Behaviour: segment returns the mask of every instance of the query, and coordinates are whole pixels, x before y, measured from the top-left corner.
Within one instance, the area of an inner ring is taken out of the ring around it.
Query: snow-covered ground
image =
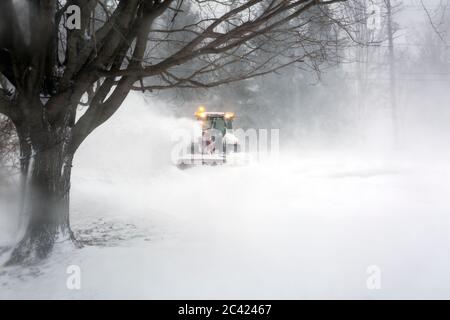
[[[444,158],[433,158],[430,154],[410,153],[393,154],[388,152],[337,150],[282,150],[279,161],[256,163],[243,167],[204,167],[181,171],[170,164],[170,134],[173,127],[187,126],[190,122],[159,114],[157,105],[149,111],[138,96],[132,96],[114,119],[96,132],[81,149],[76,159],[72,189],[72,225],[79,239],[86,244],[83,249],[67,249],[62,243],[47,262],[31,268],[11,268],[0,270],[0,298],[92,298],[207,299],[226,298],[267,299],[334,298],[450,298],[450,199],[450,166]],[[81,271],[81,290],[69,290],[66,285],[68,277],[67,268],[72,265],[79,266]],[[371,290],[367,288],[368,267],[376,265],[381,272],[381,289]],[[6,242],[7,225],[3,223],[1,241]],[[0,209],[4,219],[6,209]]]

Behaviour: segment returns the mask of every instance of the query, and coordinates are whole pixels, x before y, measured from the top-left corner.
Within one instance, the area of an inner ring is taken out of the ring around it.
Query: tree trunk
[[[394,37],[395,29],[394,31],[393,10],[391,0],[386,0],[387,14],[387,27],[388,37],[389,59],[389,82],[390,102],[392,118],[393,131],[394,139],[394,143],[398,143],[398,121],[397,98],[397,86],[396,71],[395,54]]]
[[[54,129],[44,129],[37,133],[29,128],[18,128],[21,151],[21,162],[23,197],[21,207],[21,214],[23,221],[22,239],[13,250],[7,265],[34,263],[48,256],[56,243],[65,242],[73,244],[75,240],[70,227],[69,216],[69,196],[71,171],[73,156],[69,151],[70,133],[70,127]]]

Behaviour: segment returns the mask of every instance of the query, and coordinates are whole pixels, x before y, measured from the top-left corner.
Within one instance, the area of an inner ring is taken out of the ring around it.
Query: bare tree
[[[27,202],[22,207],[29,218],[24,237],[12,252],[9,264],[29,262],[46,257],[53,247],[56,238],[75,241],[69,222],[69,195],[72,160],[77,149],[90,133],[110,118],[122,104],[130,90],[155,90],[171,88],[206,88],[263,75],[297,63],[313,63],[327,45],[331,44],[329,39],[315,39],[304,31],[313,19],[305,14],[313,8],[325,9],[332,23],[345,26],[341,13],[343,0],[200,0],[194,1],[199,19],[194,23],[180,26],[176,24],[177,18],[183,15],[182,0],[130,0],[126,1],[74,0],[60,1],[2,0],[0,4],[0,72],[7,80],[9,89],[0,92],[0,112],[8,117],[15,125],[20,142],[21,170]],[[67,11],[73,4],[81,9],[80,29],[67,29]],[[90,105],[77,122],[77,107],[81,102]]]
[[[394,132],[395,139],[397,139],[398,130],[397,89],[397,77],[396,72],[395,51],[394,36],[395,34],[393,5],[391,0],[385,0],[385,5],[387,13],[387,34],[388,38],[389,68],[389,84],[390,100],[390,104],[392,115],[393,128]]]

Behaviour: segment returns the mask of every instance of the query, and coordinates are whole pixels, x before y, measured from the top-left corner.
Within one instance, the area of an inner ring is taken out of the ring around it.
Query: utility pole
[[[397,81],[396,76],[395,53],[394,40],[393,13],[391,0],[385,0],[387,12],[387,22],[388,42],[388,46],[389,54],[388,52],[389,62],[389,84],[390,100],[390,104],[392,115],[393,130],[395,142],[397,142],[398,134],[398,121],[397,98]]]

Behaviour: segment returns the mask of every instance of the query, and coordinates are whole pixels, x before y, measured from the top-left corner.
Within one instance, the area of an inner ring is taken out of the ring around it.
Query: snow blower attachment
[[[195,113],[196,120],[199,122],[201,129],[201,136],[193,139],[193,140],[188,148],[187,153],[178,159],[177,164],[178,168],[184,168],[201,165],[219,165],[224,164],[234,159],[233,155],[240,152],[240,144],[236,136],[232,133],[235,116],[234,112],[206,112],[206,108],[201,105]]]

